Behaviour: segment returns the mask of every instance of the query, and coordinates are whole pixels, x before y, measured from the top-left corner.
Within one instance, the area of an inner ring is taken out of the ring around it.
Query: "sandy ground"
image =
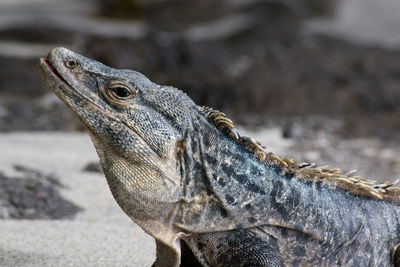
[[[104,177],[100,174],[81,171],[86,164],[97,160],[97,156],[89,138],[84,134],[44,133],[14,133],[10,134],[0,134],[0,170],[8,176],[19,174],[11,167],[17,163],[49,173],[54,173],[67,188],[61,190],[62,196],[84,209],[72,220],[0,220],[0,266],[150,266],[155,258],[155,245],[153,239],[147,235],[122,212],[113,199]]]
[[[114,201],[102,174],[81,171],[87,163],[97,161],[97,156],[90,140],[85,133],[20,133],[0,134],[0,171],[9,176],[17,176],[21,175],[12,167],[18,164],[39,170],[44,173],[52,173],[67,187],[61,190],[62,196],[84,209],[78,214],[74,220],[0,220],[0,266],[150,266],[155,258],[155,245],[153,239],[146,234],[123,213]],[[252,136],[272,145],[268,148],[277,152],[283,152],[291,143],[281,138],[280,129],[266,129],[253,133]]]
[[[155,247],[154,240],[146,234],[123,213],[114,201],[102,174],[82,171],[88,163],[97,161],[97,156],[89,138],[85,133],[27,133],[18,133],[0,134],[0,172],[9,177],[23,176],[12,167],[17,164],[39,170],[43,173],[53,173],[65,187],[61,189],[61,196],[84,209],[72,220],[0,220],[0,266],[150,266],[155,258]],[[400,152],[400,144],[385,144],[375,138],[347,140],[325,137],[321,133],[311,140],[302,142],[282,138],[281,128],[265,128],[258,131],[247,131],[240,129],[242,133],[253,137],[266,144],[269,151],[273,151],[280,155],[294,156],[298,160],[315,161],[321,164],[330,163],[335,167],[342,167],[346,171],[356,168],[368,177],[384,178],[392,181],[400,175],[400,160],[396,157]]]

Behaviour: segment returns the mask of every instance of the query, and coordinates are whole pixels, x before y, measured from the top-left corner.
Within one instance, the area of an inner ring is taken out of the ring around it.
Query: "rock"
[[[94,172],[103,173],[102,167],[99,162],[91,162],[89,163],[85,166],[83,170],[86,171],[90,172]]]
[[[74,218],[75,214],[82,210],[78,206],[64,199],[58,191],[58,187],[63,187],[53,175],[46,175],[36,170],[19,165],[14,168],[21,173],[23,177],[7,177],[0,172],[0,219],[25,219],[34,220],[39,219],[43,220],[62,219],[70,219]]]

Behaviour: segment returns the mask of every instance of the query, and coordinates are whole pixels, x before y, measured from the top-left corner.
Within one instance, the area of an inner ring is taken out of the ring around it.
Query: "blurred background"
[[[36,65],[39,57],[45,56],[52,47],[63,46],[114,67],[133,69],[141,72],[157,83],[175,86],[186,92],[200,105],[206,105],[226,111],[239,124],[251,126],[277,124],[285,127],[285,135],[292,137],[294,124],[310,123],[309,127],[329,127],[328,119],[340,120],[340,125],[335,129],[345,137],[366,136],[377,136],[384,139],[398,138],[400,123],[400,52],[400,18],[398,14],[400,3],[395,0],[344,0],[155,0],[0,0],[0,131],[29,130],[82,130],[80,123],[49,91],[39,77]]]
[[[6,0],[0,1],[0,131],[83,131],[83,127],[70,110],[57,99],[42,82],[37,69],[38,58],[44,56],[54,47],[63,46],[114,67],[138,70],[157,83],[175,86],[184,91],[198,104],[213,107],[224,111],[238,124],[250,129],[279,127],[282,137],[295,141],[300,151],[308,148],[299,145],[307,141],[316,141],[321,136],[330,140],[346,140],[360,138],[372,138],[391,147],[400,143],[400,15],[400,2],[395,0],[267,0]],[[309,157],[301,155],[299,160],[341,163],[334,155],[326,160],[320,156]],[[382,170],[370,168],[373,174],[380,175]],[[338,145],[327,146],[323,140],[323,147],[333,148]],[[343,160],[346,168],[348,160]]]
[[[184,91],[198,104],[217,108],[227,113],[247,134],[260,140],[272,151],[304,161],[341,168],[346,171],[358,169],[360,175],[368,178],[393,181],[400,176],[400,1],[395,0],[104,0],[0,0],[0,220],[0,240],[0,266],[20,266],[21,261],[30,265],[65,266],[72,259],[71,266],[148,266],[154,258],[154,245],[152,240],[135,228],[132,235],[141,233],[139,239],[126,240],[126,236],[133,226],[113,201],[97,162],[97,156],[78,119],[42,82],[37,67],[38,59],[45,56],[53,47],[63,46],[113,67],[138,70],[157,83],[175,86]],[[26,220],[54,220],[45,224]],[[81,245],[83,235],[89,244]],[[132,259],[132,250],[139,257]]]

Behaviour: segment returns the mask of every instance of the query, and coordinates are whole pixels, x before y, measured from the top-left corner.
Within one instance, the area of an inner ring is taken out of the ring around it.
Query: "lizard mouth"
[[[40,61],[40,65],[43,66],[47,67],[47,68],[51,73],[52,74],[64,83],[70,86],[69,84],[61,75],[56,69],[50,62],[49,60],[45,58],[41,58]]]

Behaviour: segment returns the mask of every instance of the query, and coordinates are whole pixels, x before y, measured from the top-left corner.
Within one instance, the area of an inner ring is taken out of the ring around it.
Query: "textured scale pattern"
[[[112,194],[123,211],[148,234],[155,238],[157,251],[156,267],[187,266],[400,266],[400,189],[389,182],[379,183],[326,167],[317,167],[308,163],[297,163],[293,159],[280,157],[269,151],[260,142],[241,134],[225,114],[211,108],[197,106],[186,94],[176,88],[157,85],[138,72],[111,68],[63,48],[56,48],[49,53],[48,57],[40,61],[40,70],[45,81],[58,97],[75,112],[85,126],[95,146]],[[119,96],[118,91],[125,92]]]
[[[224,266],[240,267],[249,266],[258,267],[269,266],[274,267],[283,266],[277,247],[277,241],[272,237],[269,238],[270,240],[265,241],[255,234],[247,230],[240,230],[238,231],[200,234],[198,238],[199,247],[200,247],[208,262],[213,266],[223,267]],[[247,262],[242,261],[243,257]]]
[[[287,169],[289,172],[294,170],[302,174],[299,178],[312,181],[313,179],[330,182],[339,187],[350,191],[356,194],[371,196],[380,199],[385,199],[394,201],[400,204],[400,187],[394,186],[399,182],[399,178],[393,183],[388,182],[378,183],[376,181],[365,179],[359,176],[351,176],[354,171],[347,173],[343,173],[338,169],[331,169],[327,167],[315,167],[315,164],[311,163],[299,163],[289,158],[281,158],[271,152],[267,152],[260,142],[250,137],[243,136],[238,132],[230,119],[223,113],[208,107],[203,107],[202,112],[203,110],[205,116],[212,121],[215,125],[223,130],[228,132],[230,136],[236,139],[247,149],[258,157],[262,161],[269,162],[273,162],[279,166]]]

